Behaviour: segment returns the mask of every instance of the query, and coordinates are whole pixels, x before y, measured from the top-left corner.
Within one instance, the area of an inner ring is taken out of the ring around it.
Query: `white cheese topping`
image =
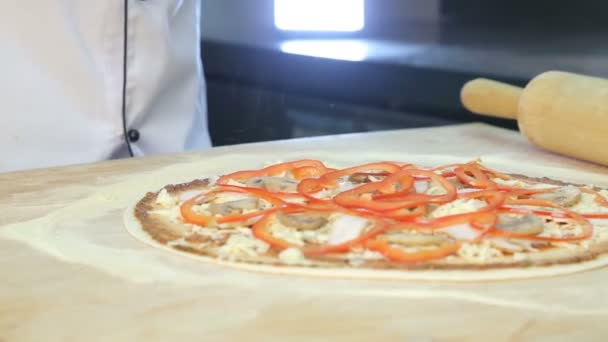
[[[511,187],[516,187],[530,189],[534,189],[553,188],[557,187],[556,185],[543,183],[528,183],[521,180],[514,179],[506,180],[499,178],[494,178],[493,181],[499,185],[501,185]]]
[[[350,190],[358,186],[359,185],[351,182],[345,181],[343,182],[339,182],[337,192],[342,192]]]
[[[241,186],[241,187],[245,185],[245,184],[232,179],[230,179],[225,183],[228,185],[237,186]]]
[[[489,242],[485,241],[480,244],[474,244],[464,243],[458,251],[458,255],[464,259],[473,262],[477,262],[481,263],[493,258],[499,257],[503,255],[501,251],[491,246]]]
[[[267,252],[269,248],[269,245],[262,241],[258,240],[251,236],[239,234],[235,234],[230,236],[224,245],[219,248],[218,253],[221,259],[232,259],[239,256],[245,256],[254,257]]]
[[[373,251],[367,250],[362,251],[364,252],[357,253],[353,252],[346,254],[346,257],[351,265],[356,266],[362,265],[363,264],[367,261],[372,260],[380,260],[384,259],[384,257],[381,253]]]
[[[431,195],[443,195],[447,193],[447,192],[444,187],[434,182],[430,182],[430,184],[427,190],[426,189],[426,194]]]
[[[297,248],[290,247],[280,252],[278,255],[279,260],[284,263],[290,265],[300,264],[304,264],[308,261],[305,257],[301,250]]]
[[[183,237],[175,240],[173,240],[168,242],[167,245],[172,247],[181,246],[189,246],[189,244]]]
[[[531,185],[520,180],[514,179],[505,180],[500,178],[495,178],[491,180],[496,183],[496,184],[505,186],[514,187],[519,187],[526,188]]]
[[[302,246],[305,244],[303,238],[303,232],[296,230],[296,229],[283,226],[277,223],[278,224],[274,224],[270,227],[270,231],[273,236],[277,238],[298,246]]]
[[[429,188],[429,182],[427,181],[418,180],[414,182],[414,188],[416,193],[425,193]]]
[[[596,198],[594,194],[582,193],[580,201],[576,204],[570,208],[570,209],[575,211],[579,213],[608,213],[608,207],[600,206],[595,200]]]
[[[247,194],[243,193],[231,192],[221,192],[223,193],[218,193],[215,198],[212,202],[215,203],[224,203],[229,202],[246,199],[251,198],[251,196]]]
[[[491,245],[495,247],[504,251],[515,252],[521,252],[525,250],[524,246],[521,245],[508,240],[509,239],[497,238],[487,238],[486,240],[490,241]]]
[[[458,199],[452,202],[447,203],[438,207],[430,213],[430,218],[435,218],[452,215],[465,213],[474,212],[486,206],[486,203],[483,201],[475,199]]]
[[[339,191],[339,188],[336,188],[332,189],[325,189],[311,195],[314,197],[318,199],[329,199],[333,198],[335,194]]]
[[[601,226],[596,226],[594,230],[594,239],[603,240],[608,239],[608,225],[603,225]]]
[[[458,240],[474,240],[479,236],[480,232],[471,228],[469,224],[457,224],[459,225],[454,225],[438,230],[447,234]]]
[[[544,231],[538,236],[556,238],[561,238],[577,236],[582,235],[583,232],[581,227],[579,225],[571,224],[561,226],[554,222],[548,222],[544,224]]]
[[[597,225],[594,225],[593,234],[591,239],[585,240],[580,243],[583,248],[589,248],[591,244],[596,243],[602,241],[608,240],[608,220],[605,219],[604,221]]]
[[[168,208],[177,205],[177,204],[179,200],[175,197],[168,193],[168,192],[164,187],[158,194],[155,202],[165,208]]]
[[[192,208],[193,211],[199,214],[206,215],[210,215],[210,212],[208,211],[209,207],[209,203],[203,203],[199,205],[194,205]]]
[[[195,226],[193,229],[193,233],[209,237],[214,240],[219,240],[225,237],[228,232],[224,230],[225,231],[222,231],[216,228],[203,228],[199,226]]]
[[[307,242],[318,243],[318,244],[327,243],[329,238],[328,230],[326,229],[317,229],[319,230],[303,231],[302,230],[302,235],[303,239],[307,241]]]
[[[589,219],[589,221],[594,227],[607,228],[608,228],[608,218],[604,219]]]
[[[517,252],[513,254],[513,259],[516,261],[520,262],[528,259],[528,254],[519,252]]]
[[[150,213],[152,213],[164,216],[174,223],[181,223],[183,218],[182,217],[181,213],[180,208],[179,206],[174,206],[166,209],[161,209],[155,210]]]

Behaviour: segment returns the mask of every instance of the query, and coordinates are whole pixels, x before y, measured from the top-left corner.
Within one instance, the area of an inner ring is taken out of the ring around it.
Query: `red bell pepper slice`
[[[448,242],[441,245],[434,249],[427,249],[414,252],[407,252],[398,247],[392,247],[389,242],[381,239],[381,237],[377,237],[377,238],[369,240],[365,242],[365,247],[370,250],[378,252],[382,254],[391,261],[409,263],[418,263],[440,259],[453,254],[460,248],[460,244],[455,242]]]
[[[400,166],[396,164],[387,162],[381,162],[379,163],[372,163],[348,168],[329,172],[316,179],[315,178],[303,179],[298,186],[298,192],[308,195],[316,193],[324,189],[332,189],[338,186],[337,181],[339,178],[352,175],[358,173],[367,173],[373,171],[379,171],[385,174],[391,174],[400,170]]]
[[[299,174],[308,173],[313,173],[313,168],[315,173],[322,174],[330,170],[321,162],[317,160],[311,160],[307,159],[305,160],[301,160],[276,164],[261,169],[240,171],[228,174],[223,176],[218,179],[217,184],[227,184],[229,180],[242,181],[255,177],[270,176],[275,176],[285,172],[292,172],[295,170],[300,170],[295,172]]]

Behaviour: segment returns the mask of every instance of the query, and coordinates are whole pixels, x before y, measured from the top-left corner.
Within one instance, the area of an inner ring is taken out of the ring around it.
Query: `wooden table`
[[[245,165],[253,160],[354,151],[370,158],[392,149],[406,159],[409,154],[424,154],[468,158],[480,157],[508,161],[536,160],[549,170],[567,170],[573,177],[608,186],[608,169],[544,152],[532,146],[516,133],[480,124],[323,137],[225,147],[193,153],[124,160],[59,168],[0,174],[0,341],[117,341],[185,339],[201,341],[272,340],[404,341],[541,340],[608,341],[608,268],[554,278],[487,283],[404,282],[318,279],[266,275],[216,267],[151,248],[130,237],[123,228],[121,216],[125,206],[150,186],[162,184],[172,177],[183,179],[197,174],[191,165],[220,164],[227,159],[243,158]]]

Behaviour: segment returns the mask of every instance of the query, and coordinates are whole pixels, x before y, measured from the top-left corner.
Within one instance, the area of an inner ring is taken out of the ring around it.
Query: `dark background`
[[[356,33],[318,33],[284,32],[275,29],[273,0],[203,0],[202,25],[202,51],[207,87],[210,128],[214,145],[221,145],[331,134],[443,125],[479,121],[511,129],[518,129],[514,122],[473,115],[462,108],[459,99],[460,89],[465,82],[476,77],[487,77],[523,86],[534,76],[548,70],[561,70],[608,77],[608,1],[592,1],[382,0],[366,0],[366,29]],[[314,56],[315,50],[308,54],[285,53],[281,47],[283,43],[295,40],[320,40],[350,40],[368,46],[367,57],[358,62]]]

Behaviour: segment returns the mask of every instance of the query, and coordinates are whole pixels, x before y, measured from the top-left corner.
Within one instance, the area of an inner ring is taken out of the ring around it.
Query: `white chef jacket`
[[[1,0],[0,45],[0,172],[62,165],[94,162],[106,159],[176,152],[210,147],[210,140],[207,127],[206,96],[200,54],[200,2],[196,0]]]

